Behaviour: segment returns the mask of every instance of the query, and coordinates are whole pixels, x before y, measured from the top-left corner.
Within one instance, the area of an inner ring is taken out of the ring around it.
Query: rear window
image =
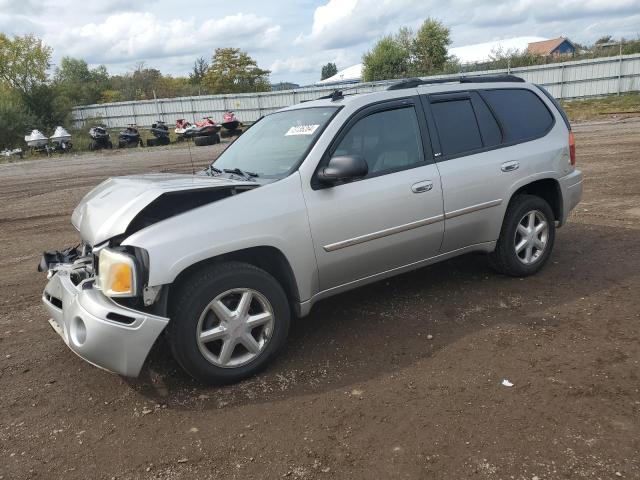
[[[552,126],[554,120],[552,115],[541,99],[532,91],[524,89],[498,89],[482,91],[482,96],[492,109],[502,125],[504,132],[504,142],[509,143],[520,142],[540,137],[547,133]]]
[[[459,99],[432,103],[431,107],[439,138],[442,154],[446,156],[454,155],[464,152],[479,149],[483,147],[482,140],[479,128],[470,99]]]

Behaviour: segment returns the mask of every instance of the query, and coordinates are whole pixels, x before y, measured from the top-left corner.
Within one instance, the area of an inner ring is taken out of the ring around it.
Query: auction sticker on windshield
[[[285,136],[298,135],[312,135],[319,127],[318,123],[313,125],[302,125],[292,126],[285,134]]]

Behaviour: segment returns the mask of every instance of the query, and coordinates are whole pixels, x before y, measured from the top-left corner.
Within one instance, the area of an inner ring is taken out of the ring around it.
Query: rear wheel
[[[174,357],[187,373],[204,383],[219,384],[236,382],[254,374],[266,366],[285,343],[290,323],[290,310],[286,295],[279,283],[267,272],[251,265],[238,262],[231,262],[211,267],[193,275],[183,282],[172,302],[172,312],[168,330],[168,340]]]
[[[552,209],[544,199],[531,195],[518,195],[511,202],[507,210],[495,251],[490,254],[491,263],[494,269],[501,273],[513,276],[526,276],[534,274],[542,268],[550,256],[555,241],[555,219]]]

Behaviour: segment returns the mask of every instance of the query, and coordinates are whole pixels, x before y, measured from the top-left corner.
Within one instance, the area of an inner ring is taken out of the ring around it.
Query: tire
[[[290,323],[290,309],[287,297],[282,287],[269,273],[252,265],[239,262],[230,262],[213,266],[196,272],[181,283],[172,299],[170,308],[171,320],[167,329],[167,338],[174,358],[189,375],[203,383],[219,385],[236,382],[251,376],[265,367],[285,343]],[[240,298],[251,298],[248,313],[256,319],[260,312],[267,323],[253,327],[250,332],[251,338],[247,337],[248,328],[244,322],[248,317],[241,315],[224,319],[225,312],[240,310]],[[223,337],[202,343],[198,340],[200,332],[224,328],[230,333],[216,333]],[[218,314],[208,308],[217,299],[224,301],[227,309]],[[228,354],[222,355],[226,345],[233,345],[235,340],[239,343],[226,349]],[[253,354],[245,344],[253,346]],[[235,329],[230,331],[230,325]]]
[[[107,149],[111,149],[113,148],[113,144],[111,140],[108,140],[106,146]]]
[[[160,145],[169,145],[170,143],[170,138],[167,136],[162,136],[164,137],[159,137],[159,139],[158,140]]]
[[[122,140],[119,140],[118,143],[118,148],[126,148],[128,146],[126,141]]]
[[[195,137],[194,142],[196,146],[204,146],[213,145],[220,142],[220,137],[216,134],[211,134],[213,135]]]
[[[159,145],[159,142],[157,138],[151,138],[147,139],[147,146],[149,147],[153,147]]]
[[[517,277],[529,276],[539,271],[549,259],[552,251],[555,239],[555,219],[552,209],[546,201],[538,196],[528,195],[518,195],[512,199],[507,209],[495,251],[489,254],[491,266],[497,271],[504,274]],[[529,226],[533,220],[535,231],[530,233],[531,237],[524,237]],[[542,226],[546,222],[546,227]]]

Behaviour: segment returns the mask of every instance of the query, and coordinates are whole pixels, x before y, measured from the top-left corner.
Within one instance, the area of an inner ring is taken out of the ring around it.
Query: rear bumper
[[[134,377],[138,375],[147,356],[156,339],[166,326],[169,320],[163,317],[156,316],[123,307],[106,297],[89,282],[75,286],[65,269],[60,269],[51,278],[45,288],[42,300],[51,317],[49,322],[71,350],[85,360],[94,365],[118,374]]]
[[[567,220],[570,213],[576,206],[582,198],[583,188],[583,175],[581,171],[576,169],[570,174],[558,179],[561,188],[563,205],[562,212],[562,217],[560,220],[560,225],[563,225]]]

